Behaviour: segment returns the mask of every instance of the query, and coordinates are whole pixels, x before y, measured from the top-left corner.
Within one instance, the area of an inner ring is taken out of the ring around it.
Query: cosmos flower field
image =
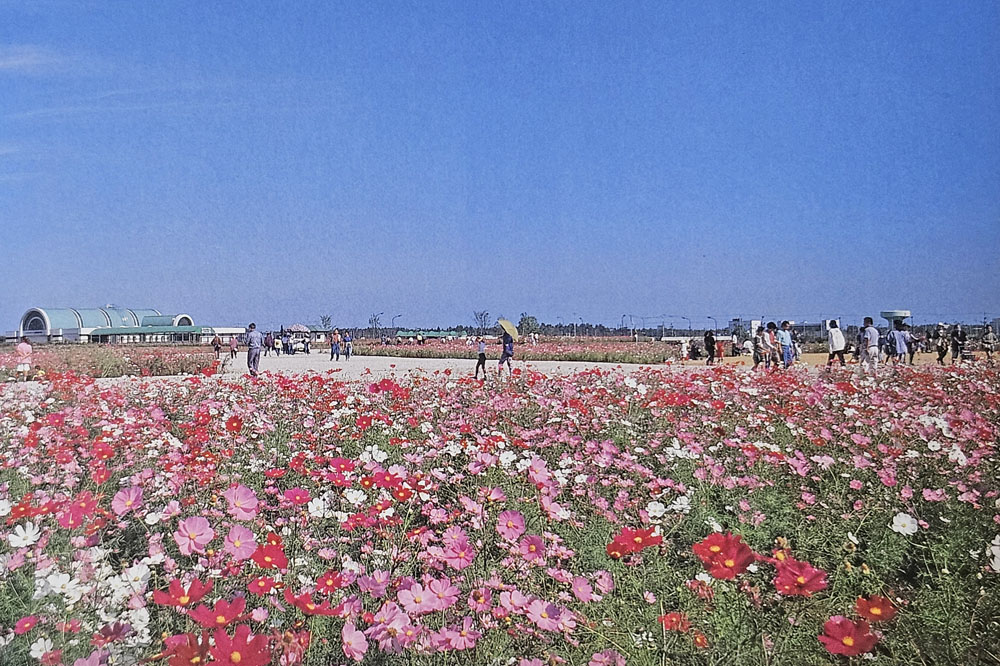
[[[631,372],[597,369],[563,377],[519,370],[512,379],[479,381],[445,371],[350,383],[332,373],[233,379],[199,376],[170,380],[133,378],[101,383],[82,375],[54,373],[41,387],[0,386],[0,663],[78,666],[151,663],[177,665],[351,664],[646,665],[677,664],[994,664],[1000,660],[1000,468],[996,455],[1000,408],[1000,375],[991,367],[906,369],[874,379],[802,370],[764,375],[733,366],[679,370],[664,366]]]

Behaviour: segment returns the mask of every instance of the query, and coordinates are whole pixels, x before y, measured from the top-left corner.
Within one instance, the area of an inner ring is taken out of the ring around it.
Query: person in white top
[[[832,366],[835,357],[839,358],[841,367],[846,366],[845,357],[846,340],[836,320],[830,320],[828,327],[828,339],[829,351],[827,367]]]
[[[879,334],[878,329],[874,327],[873,320],[871,317],[865,317],[862,341],[862,351],[861,358],[862,366],[865,371],[869,370],[873,373],[877,372],[879,357]]]

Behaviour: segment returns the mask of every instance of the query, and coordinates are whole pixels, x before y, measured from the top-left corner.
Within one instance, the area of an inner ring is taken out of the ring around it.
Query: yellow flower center
[[[217,615],[215,619],[217,623],[221,625],[226,623],[226,618],[222,615]]]
[[[803,585],[807,582],[804,576],[800,576],[796,578],[797,583],[801,585]]]
[[[190,601],[190,597],[187,595],[183,595],[178,598],[178,600],[179,604],[184,605],[188,604]]]
[[[717,545],[713,545],[709,547],[710,552],[715,553],[717,553],[721,551],[721,547]]]
[[[730,559],[726,559],[723,564],[728,568],[733,568],[735,564],[734,560]]]
[[[241,541],[237,539],[233,541],[233,543],[234,547],[238,548],[241,547]]]
[[[869,612],[874,615],[880,615],[882,614],[882,610],[880,607],[874,606],[869,608]]]
[[[854,639],[850,636],[846,636],[842,639],[842,643],[847,646],[850,647],[854,645]]]
[[[238,663],[242,660],[241,654],[237,651],[235,651],[230,654],[230,661],[233,663]]]

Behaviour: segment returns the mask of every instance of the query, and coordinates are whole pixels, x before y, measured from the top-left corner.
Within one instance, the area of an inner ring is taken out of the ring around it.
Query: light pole
[[[680,318],[685,320],[688,322],[689,328],[688,327],[689,332],[692,330],[691,319],[685,316],[680,316]]]
[[[621,330],[624,332],[626,330],[625,323],[626,314],[622,314],[621,325]]]
[[[573,324],[573,337],[575,338],[577,337],[577,318],[582,324],[582,318],[579,317],[578,313],[573,313],[573,315],[576,319],[574,319]]]
[[[559,323],[559,331],[561,337],[563,334],[562,329],[563,323],[563,319],[561,316],[557,316],[557,319]]]
[[[717,322],[715,318],[711,316],[706,317],[712,320],[714,325],[713,333],[718,332],[718,326]]]
[[[402,317],[401,316],[401,314],[396,314],[398,315],[393,316],[391,320],[391,328],[395,329],[395,325],[394,323],[396,318]]]

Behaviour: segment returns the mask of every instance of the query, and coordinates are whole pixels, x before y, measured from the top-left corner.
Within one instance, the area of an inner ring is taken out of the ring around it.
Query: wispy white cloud
[[[33,45],[0,45],[0,73],[21,74],[39,74],[63,69],[70,64],[70,59],[44,47]]]

